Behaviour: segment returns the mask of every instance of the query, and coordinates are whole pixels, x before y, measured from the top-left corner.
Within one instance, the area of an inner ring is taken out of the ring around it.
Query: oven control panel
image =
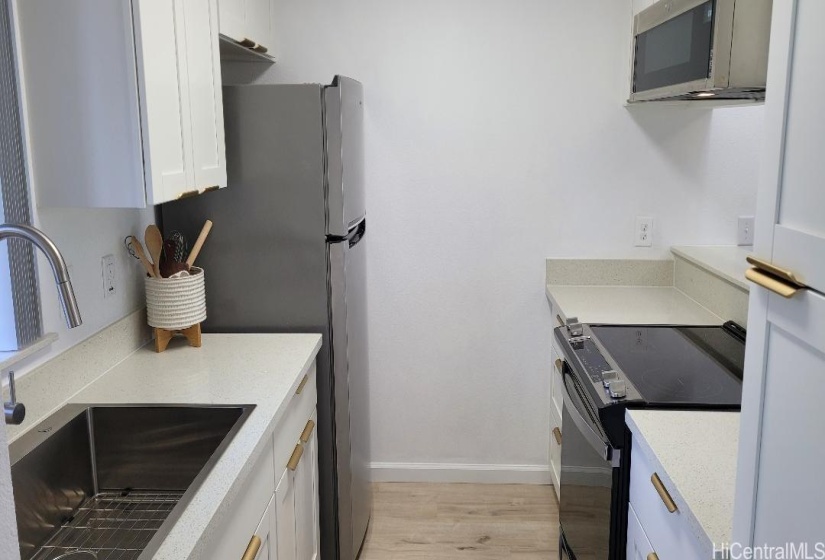
[[[567,361],[571,369],[582,382],[588,380],[594,387],[595,392],[602,398],[602,404],[616,404],[629,400],[642,400],[640,394],[609,355],[601,346],[599,342],[587,325],[583,325],[575,318],[570,318],[566,326],[557,329],[557,336],[570,352],[565,352],[576,359]]]

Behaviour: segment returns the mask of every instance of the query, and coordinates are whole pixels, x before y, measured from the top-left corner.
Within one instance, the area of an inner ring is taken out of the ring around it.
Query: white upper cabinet
[[[220,33],[225,36],[245,46],[261,52],[268,52],[271,56],[273,45],[272,10],[271,0],[220,0]]]
[[[63,0],[27,0],[18,3],[25,104],[38,205],[65,207],[146,207],[212,188],[226,186],[225,152],[218,43],[218,17],[216,0]]]

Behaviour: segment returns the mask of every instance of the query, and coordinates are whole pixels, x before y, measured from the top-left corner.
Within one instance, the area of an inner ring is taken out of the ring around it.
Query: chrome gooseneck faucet
[[[39,230],[31,226],[16,224],[1,224],[0,229],[0,241],[12,237],[26,240],[35,245],[45,254],[51,266],[57,286],[59,297],[68,326],[74,328],[82,324],[82,320],[73,289],[67,266],[59,250],[52,240]],[[11,403],[4,403],[4,416],[7,424],[21,424],[26,410],[16,399],[13,374],[9,378]]]

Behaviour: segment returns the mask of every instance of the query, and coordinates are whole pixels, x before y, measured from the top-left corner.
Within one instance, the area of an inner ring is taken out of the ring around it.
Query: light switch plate
[[[754,242],[754,216],[740,216],[738,219],[737,242],[738,246],[752,246]]]

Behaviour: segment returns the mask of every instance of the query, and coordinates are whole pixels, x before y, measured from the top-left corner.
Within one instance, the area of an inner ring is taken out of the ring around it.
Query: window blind
[[[0,187],[2,191],[2,205],[5,223],[31,224],[32,216],[21,122],[21,110],[15,54],[15,45],[9,0],[0,0]],[[18,347],[24,347],[34,342],[42,336],[42,319],[33,245],[21,240],[8,238],[9,268]]]

